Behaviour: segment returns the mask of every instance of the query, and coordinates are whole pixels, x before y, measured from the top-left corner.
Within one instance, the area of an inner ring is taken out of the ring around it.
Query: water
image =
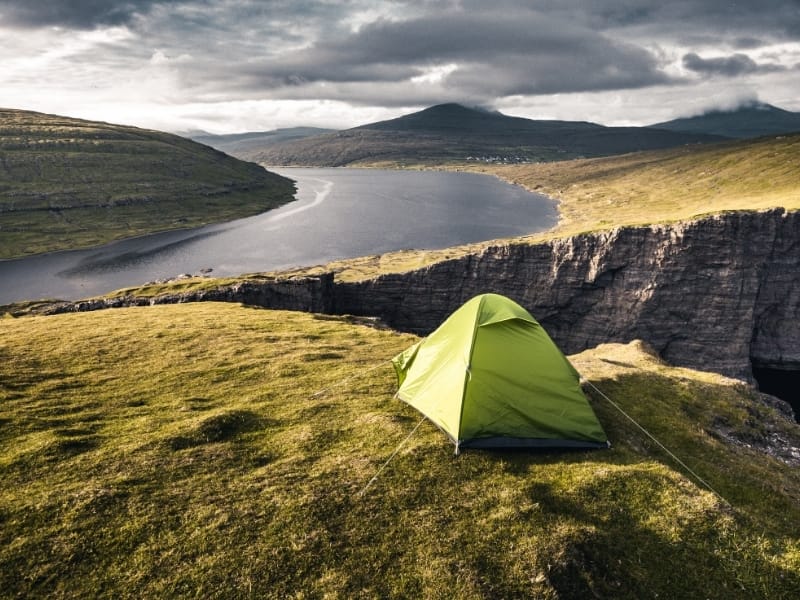
[[[297,181],[297,200],[278,209],[248,218],[191,230],[162,233],[130,239],[87,250],[56,253],[0,262],[0,304],[43,298],[75,300],[150,281],[211,269],[215,277],[321,264],[338,259],[376,254],[401,249],[432,249],[530,233],[554,226],[557,216],[555,204],[544,196],[533,194],[492,177],[470,173],[397,171],[360,169],[291,169],[273,169]]]

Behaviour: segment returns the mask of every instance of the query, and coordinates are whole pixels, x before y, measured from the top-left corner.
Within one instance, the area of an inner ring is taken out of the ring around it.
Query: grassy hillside
[[[419,420],[419,413],[391,397],[396,387],[388,358],[414,341],[413,337],[369,328],[336,318],[204,303],[0,321],[0,597],[95,597],[314,598],[318,597],[792,598],[800,585],[800,472],[753,448],[773,433],[799,445],[798,427],[759,402],[747,388],[718,376],[664,366],[638,345],[601,347],[572,358],[577,367],[722,493],[731,507],[697,484],[603,399],[591,400],[614,446],[611,450],[591,452],[466,452],[454,458],[452,446],[436,428],[425,422],[363,497],[358,493]]]
[[[730,210],[749,210],[776,207],[800,209],[800,133],[747,141],[688,147],[605,158],[513,167],[488,167],[485,171],[559,199],[560,224],[550,235],[561,235],[620,226],[677,221],[704,214]]]
[[[243,162],[186,139],[160,132],[2,108],[0,112],[0,259],[51,251],[96,245],[115,239],[170,229],[184,228],[256,214],[292,200],[294,189],[291,182],[254,164]]]
[[[250,150],[248,157],[268,165],[350,166],[379,161],[393,161],[404,166],[420,162],[446,164],[468,160],[481,163],[512,163],[561,160],[585,156],[602,156],[647,149],[673,147],[690,143],[711,142],[722,138],[705,134],[677,132],[639,127],[606,127],[594,123],[527,119],[451,104],[444,104],[393,119],[333,133],[268,145],[260,151]]]

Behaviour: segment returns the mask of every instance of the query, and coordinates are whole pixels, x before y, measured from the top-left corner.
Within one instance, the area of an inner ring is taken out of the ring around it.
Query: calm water
[[[0,304],[23,300],[45,298],[78,299],[185,273],[194,274],[212,268],[212,275],[221,276],[319,264],[334,260],[409,248],[430,249],[530,233],[551,227],[558,218],[553,201],[488,176],[465,173],[293,168],[276,170],[298,182],[297,200],[276,210],[248,218],[188,231],[170,232],[131,239],[88,250],[55,253],[11,261],[0,261]]]

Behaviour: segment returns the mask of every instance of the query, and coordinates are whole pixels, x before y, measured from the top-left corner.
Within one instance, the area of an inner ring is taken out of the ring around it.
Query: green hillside
[[[637,225],[682,220],[705,214],[729,210],[752,210],[778,207],[800,209],[800,133],[798,134],[639,153],[616,157],[569,161],[553,164],[486,167],[486,171],[559,199],[560,223],[549,235],[563,235],[627,225]]]
[[[800,471],[761,451],[775,438],[800,446],[799,428],[739,383],[718,376],[664,365],[638,344],[602,346],[571,358],[579,370],[711,484],[730,505],[696,482],[612,406],[592,392],[591,401],[614,446],[610,450],[589,452],[465,452],[455,458],[452,445],[438,429],[425,422],[362,497],[363,487],[419,421],[421,415],[392,397],[396,386],[388,359],[416,339],[337,318],[253,309],[229,304],[201,303],[0,321],[0,597],[125,598],[159,597],[256,598],[793,598],[800,586]]]
[[[394,119],[336,132],[273,144],[260,150],[253,148],[247,156],[263,164],[280,165],[345,166],[388,160],[399,165],[426,163],[446,164],[470,160],[477,163],[519,163],[535,161],[550,161],[589,156],[598,156],[716,141],[722,138],[705,134],[686,133],[637,127],[607,127],[593,123],[526,119],[453,104],[443,104]]]
[[[294,191],[292,182],[251,163],[246,163],[186,139],[160,132],[17,110],[1,109],[0,114],[0,259],[49,251],[91,246],[115,239],[170,229],[184,228],[256,214],[292,200]]]

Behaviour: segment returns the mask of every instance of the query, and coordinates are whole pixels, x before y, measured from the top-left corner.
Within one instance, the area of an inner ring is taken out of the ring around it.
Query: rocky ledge
[[[546,329],[565,353],[574,353],[607,342],[645,341],[671,364],[709,370],[752,382],[752,365],[800,371],[800,213],[777,209],[759,212],[731,212],[673,224],[621,228],[534,244],[512,243],[494,245],[481,252],[443,261],[415,271],[384,275],[358,283],[335,282],[333,273],[315,277],[267,278],[206,290],[144,298],[129,296],[50,306],[50,312],[82,311],[109,307],[199,301],[231,301],[273,308],[376,317],[396,329],[427,335],[461,304],[478,293],[493,292],[509,296],[528,309]]]
[[[482,252],[446,261],[408,273],[384,275],[364,282],[334,284],[336,312],[377,316],[394,328],[425,334],[437,326],[448,314],[477,293],[494,292],[509,296],[528,309],[566,353],[574,353],[607,342],[645,341],[671,364],[713,371],[752,381],[751,364],[800,370],[800,213],[779,209],[760,212],[730,212],[681,223],[622,228],[534,244],[513,243],[491,246]]]
[[[113,308],[208,301],[225,302],[233,302],[276,309],[295,310],[319,313],[332,313],[333,285],[333,273],[312,277],[267,277],[256,280],[247,280],[228,285],[152,296],[138,296],[132,293],[123,295],[72,302],[55,302],[36,309],[38,314],[57,314],[73,312],[83,312]]]
[[[745,448],[766,454],[792,467],[800,467],[800,429],[797,425],[791,408],[787,403],[766,394],[753,393],[753,403],[745,405],[748,416],[743,425],[733,426],[725,417],[716,417],[707,432],[712,436],[732,445]]]

